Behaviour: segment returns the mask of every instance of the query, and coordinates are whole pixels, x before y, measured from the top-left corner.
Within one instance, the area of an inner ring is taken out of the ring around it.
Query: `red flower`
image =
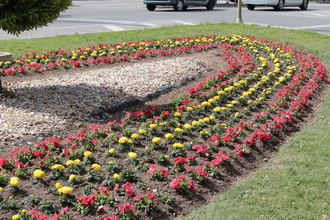
[[[248,138],[243,141],[244,143],[245,144],[249,146],[251,146],[255,144],[256,142],[256,140],[252,137],[250,138]]]
[[[165,117],[169,115],[171,113],[168,111],[164,111],[161,113],[163,117],[164,115]]]
[[[174,161],[176,165],[179,165],[188,164],[188,161],[184,158],[180,156],[176,158],[175,157]]]
[[[269,132],[259,132],[257,133],[259,140],[269,140],[271,136],[271,133]]]
[[[135,206],[129,203],[125,203],[127,204],[119,205],[119,207],[118,207],[121,212],[133,212],[135,208]]]
[[[125,192],[127,196],[133,196],[134,194],[134,185],[132,183],[127,182],[121,186],[125,188]]]
[[[202,177],[206,177],[208,175],[207,171],[201,168],[197,167],[196,166],[195,170],[198,174],[198,175]]]
[[[232,139],[230,135],[225,135],[227,136],[222,137],[222,140],[225,142],[229,143],[231,140]]]
[[[238,157],[241,157],[244,152],[243,153],[242,147],[243,146],[239,145],[235,147],[235,152],[237,153]]]
[[[190,180],[189,183],[188,183],[190,188],[188,189],[193,190],[196,188],[194,183],[193,180]]]
[[[5,158],[0,158],[0,167],[4,167],[6,165],[7,161],[7,159]]]
[[[176,189],[180,188],[181,184],[181,181],[177,179],[173,179],[170,183],[170,187],[174,189]]]
[[[94,195],[91,195],[87,196],[83,196],[77,197],[77,200],[82,204],[86,206],[90,206],[96,201],[96,197]]]
[[[100,220],[119,220],[119,217],[115,216],[108,216],[104,217],[101,217]]]

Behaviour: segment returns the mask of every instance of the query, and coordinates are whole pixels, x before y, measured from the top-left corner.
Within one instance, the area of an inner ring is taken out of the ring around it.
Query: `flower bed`
[[[235,35],[231,37],[219,36],[206,36],[153,42],[133,43],[102,46],[90,50],[80,49],[70,53],[55,52],[50,55],[25,55],[32,61],[24,60],[15,64],[3,64],[3,74],[21,73],[32,70],[42,71],[47,70],[49,62],[55,63],[56,68],[78,66],[74,62],[85,63],[112,62],[147,56],[165,55],[214,48],[221,48],[228,65],[226,70],[222,70],[214,77],[207,77],[194,88],[188,89],[187,93],[173,98],[172,103],[162,107],[152,106],[137,112],[128,112],[126,118],[103,125],[97,124],[64,139],[50,137],[34,145],[16,149],[6,158],[0,159],[1,172],[0,177],[0,214],[6,218],[21,219],[160,219],[170,218],[171,214],[184,213],[183,204],[200,203],[206,195],[215,192],[225,174],[234,172],[233,168],[238,167],[248,160],[253,161],[253,152],[272,147],[300,121],[302,116],[310,106],[313,97],[327,80],[326,69],[316,57],[283,44]],[[50,59],[48,63],[43,59]]]

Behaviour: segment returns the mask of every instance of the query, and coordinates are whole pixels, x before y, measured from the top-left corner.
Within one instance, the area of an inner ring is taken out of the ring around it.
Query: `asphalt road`
[[[141,0],[74,0],[73,6],[65,12],[53,23],[43,28],[37,30],[25,32],[18,37],[10,35],[0,30],[0,39],[15,39],[32,38],[79,33],[108,32],[160,27],[175,25],[194,25],[203,23],[236,22],[237,6],[232,3],[226,5],[224,0],[217,3],[221,3],[212,11],[208,11],[203,7],[188,8],[188,10],[183,12],[175,12],[172,8],[168,7],[157,8],[155,12],[148,12]],[[296,7],[288,8],[279,12],[270,7],[258,7],[253,11],[249,11],[245,6],[242,11],[243,17],[243,22],[249,24],[259,24],[280,27],[301,29],[314,31],[324,34],[330,35],[330,4],[320,3],[310,3],[309,7],[307,11],[303,11]]]

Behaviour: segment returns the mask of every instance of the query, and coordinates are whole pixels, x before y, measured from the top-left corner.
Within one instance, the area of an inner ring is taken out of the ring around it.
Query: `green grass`
[[[240,219],[245,220],[254,219],[330,219],[330,94],[327,94],[325,102],[317,112],[315,120],[308,126],[288,141],[267,165],[235,185],[227,192],[217,198],[208,205],[192,212],[186,219],[215,219]],[[305,50],[316,55],[330,67],[330,36],[304,31],[245,25],[221,23],[223,24],[207,24],[195,26],[180,26],[143,30],[123,32],[90,34],[54,37],[37,39],[0,41],[0,51],[8,51],[13,53],[16,57],[26,52],[46,50],[60,48],[72,49],[98,43],[108,43],[138,41],[195,35],[219,34],[226,35],[239,34],[247,36],[253,36],[289,44],[299,49]]]

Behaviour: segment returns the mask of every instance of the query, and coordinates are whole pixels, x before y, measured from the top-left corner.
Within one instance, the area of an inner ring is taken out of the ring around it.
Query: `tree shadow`
[[[122,110],[128,110],[129,107],[136,105],[142,105],[147,100],[151,98],[151,95],[144,97],[138,97],[120,90],[109,87],[84,84],[79,84],[75,85],[58,85],[39,87],[31,87],[15,88],[13,91],[14,96],[10,98],[1,99],[2,105],[18,109],[22,109],[28,112],[35,112],[46,113],[57,116],[60,118],[72,121],[99,123],[106,122],[112,119],[110,115]]]

